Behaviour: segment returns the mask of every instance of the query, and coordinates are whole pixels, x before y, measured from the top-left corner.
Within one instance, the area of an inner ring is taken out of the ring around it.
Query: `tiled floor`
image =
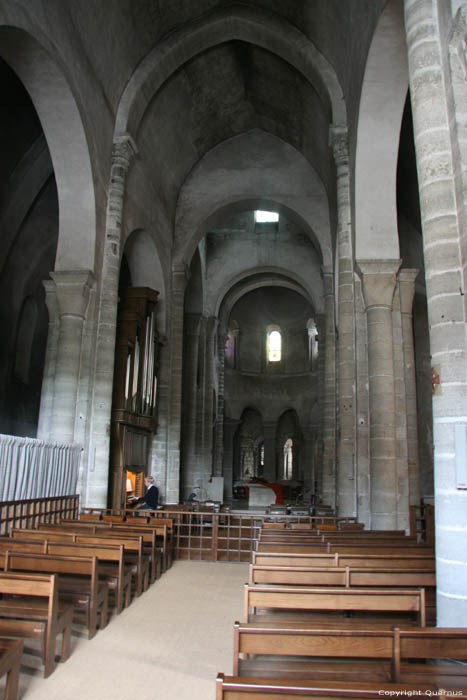
[[[232,673],[233,622],[242,618],[242,586],[248,577],[248,564],[177,561],[170,570],[119,616],[113,615],[107,627],[89,641],[85,638],[83,628],[77,626],[72,642],[73,646],[72,656],[63,664],[59,664],[49,679],[43,679],[41,671],[22,668],[19,700],[115,700],[133,698],[140,700],[215,700],[215,679],[218,672]],[[30,662],[32,657],[25,657],[25,662]]]

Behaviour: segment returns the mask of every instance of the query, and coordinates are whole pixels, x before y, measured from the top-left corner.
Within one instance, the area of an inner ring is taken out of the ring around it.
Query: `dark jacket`
[[[152,509],[156,509],[158,505],[158,489],[155,485],[151,485],[147,490],[145,496],[138,499],[137,503],[144,503],[146,507]]]

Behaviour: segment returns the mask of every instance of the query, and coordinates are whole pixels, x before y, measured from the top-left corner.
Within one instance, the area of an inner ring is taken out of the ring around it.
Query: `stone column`
[[[156,483],[159,489],[159,500],[161,504],[166,502],[167,484],[168,422],[170,363],[170,357],[167,345],[167,338],[164,336],[159,336],[157,380],[156,412],[157,420],[157,431],[153,434],[150,455],[151,474],[156,479]]]
[[[467,423],[466,412],[467,399],[466,382],[466,333],[465,244],[462,240],[464,214],[458,211],[459,193],[462,197],[462,173],[465,163],[455,166],[451,155],[457,152],[451,98],[447,96],[451,86],[446,47],[440,45],[447,32],[439,26],[440,12],[447,4],[430,0],[404,0],[409,64],[409,74],[420,199],[432,361],[435,373],[439,378],[439,385],[433,396],[433,422],[435,486],[437,600],[437,625],[442,626],[459,626],[459,620],[467,619],[467,597],[465,589],[467,517],[467,491],[457,488],[456,471],[456,432],[464,430]],[[465,64],[465,37],[464,33],[462,51]]]
[[[330,130],[330,139],[337,171],[337,203],[338,213],[337,234],[338,256],[338,422],[339,428],[337,470],[337,507],[339,515],[356,516],[356,490],[355,469],[356,447],[355,404],[355,298],[351,221],[349,165],[347,129],[334,127]]]
[[[276,463],[276,422],[263,422],[264,438],[264,478],[270,482],[274,482],[278,477],[278,471],[281,475],[280,467]]]
[[[128,134],[115,140],[113,146],[106,218],[106,228],[97,315],[97,332],[95,362],[93,376],[93,392],[91,406],[91,436],[88,455],[89,473],[86,499],[83,505],[99,507],[105,507],[107,503],[109,472],[110,427],[118,299],[118,292],[121,256],[120,252],[126,179],[132,157],[137,152],[135,144]]]
[[[241,420],[236,419],[226,418],[224,424],[224,440],[223,463],[224,489],[226,498],[232,498],[233,484],[233,478],[234,442],[234,438]]]
[[[397,529],[397,481],[394,364],[392,318],[392,305],[396,282],[396,275],[401,261],[357,261],[361,272],[367,314],[368,340],[370,430],[370,481],[371,529]]]
[[[184,263],[172,265],[171,307],[170,354],[170,369],[169,390],[167,451],[168,455],[167,474],[167,486],[166,503],[175,504],[179,502],[180,494],[180,448],[181,426],[182,389],[184,300],[185,290],[188,279],[188,269]]]
[[[200,314],[187,313],[184,318],[184,341],[183,356],[184,360],[183,371],[183,413],[182,418],[183,422],[182,429],[182,465],[183,473],[182,486],[183,490],[182,501],[194,490],[194,475],[196,464],[196,427],[197,381],[200,323]]]
[[[408,474],[409,486],[409,505],[418,505],[420,501],[420,493],[418,443],[418,428],[415,364],[412,308],[415,289],[415,282],[419,269],[405,269],[399,270],[398,279],[399,283],[402,329],[402,338],[404,362],[404,374],[406,406]]]
[[[334,276],[331,270],[322,269],[324,287],[325,320],[324,341],[324,370],[323,415],[323,455],[321,484],[322,490],[320,494],[324,503],[336,507],[336,476],[335,472],[336,466],[336,347],[335,324],[334,287]],[[322,353],[321,342],[319,347],[320,357]]]
[[[206,320],[205,371],[204,393],[205,395],[204,412],[205,412],[203,423],[204,430],[203,439],[203,479],[206,481],[211,477],[213,468],[213,441],[214,419],[214,365],[215,337],[217,330],[217,318],[212,316]]]
[[[225,385],[225,344],[227,336],[224,331],[218,334],[218,383],[217,412],[215,428],[215,441],[214,448],[213,471],[213,476],[222,476],[223,454],[223,448],[224,437],[223,433],[224,425],[224,407]]]
[[[45,299],[48,311],[49,322],[48,323],[48,334],[43,376],[40,407],[37,435],[38,439],[48,440],[50,437],[50,430],[52,418],[54,384],[58,342],[59,324],[58,308],[55,283],[51,280],[46,280],[42,283],[45,289]]]
[[[76,408],[80,367],[83,327],[89,300],[90,289],[93,282],[93,275],[88,271],[55,271],[50,273],[55,283],[59,317],[59,327],[55,373],[52,414],[50,430],[50,435],[53,440],[65,442],[73,442],[75,429]]]

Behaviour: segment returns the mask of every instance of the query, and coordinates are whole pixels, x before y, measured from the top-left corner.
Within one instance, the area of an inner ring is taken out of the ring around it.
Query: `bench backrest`
[[[426,626],[425,589],[387,589],[379,588],[375,589],[341,588],[308,588],[302,587],[288,588],[281,586],[274,586],[264,587],[257,585],[244,584],[244,622],[248,622],[249,610],[253,608],[264,608],[273,610],[340,611],[348,611],[417,613],[421,628]]]
[[[369,543],[356,544],[352,545],[346,544],[338,544],[324,543],[308,544],[277,542],[264,542],[258,541],[257,546],[257,551],[262,552],[292,553],[301,554],[326,553],[355,554],[399,554],[403,555],[414,554],[430,554],[434,557],[434,552],[433,547],[419,544],[409,544],[402,545],[382,544],[376,545]]]
[[[349,567],[289,567],[250,565],[249,584],[271,584],[294,585],[317,586],[324,585],[349,587],[353,586],[412,587],[434,587],[436,583],[435,573],[426,570],[369,568],[358,569]]]
[[[467,628],[438,628],[378,630],[374,629],[361,630],[341,629],[311,629],[290,627],[286,628],[265,627],[258,624],[244,624],[236,622],[234,626],[234,674],[238,674],[240,654],[263,655],[278,655],[304,657],[340,657],[344,658],[385,659],[391,660],[392,681],[397,682],[400,678],[401,663],[409,659],[438,660],[454,659],[462,662],[467,660]]]
[[[436,694],[438,686],[428,682],[423,684],[423,690],[415,689],[413,684],[387,683],[367,683],[356,680],[351,683],[339,681],[303,680],[299,679],[291,680],[276,679],[248,678],[218,674],[216,682],[216,700],[258,700],[262,697],[266,700],[290,700],[294,698],[316,698],[320,700],[360,700],[364,697],[368,700],[377,700],[383,697],[410,697],[414,695],[423,698],[433,698]],[[455,696],[460,700],[464,700],[467,696],[463,693]]]
[[[252,563],[259,565],[274,565],[290,567],[295,566],[308,566],[312,567],[323,566],[347,566],[361,568],[405,568],[426,569],[430,571],[435,571],[435,558],[431,555],[405,555],[383,554],[379,555],[357,554],[352,555],[335,553],[313,554],[282,553],[268,552],[254,552],[252,554]]]
[[[75,576],[89,576],[90,590],[96,592],[98,584],[98,561],[97,557],[79,557],[67,555],[33,554],[9,551],[5,553],[4,566],[4,571],[24,571],[42,573],[54,573],[58,575],[63,574]]]

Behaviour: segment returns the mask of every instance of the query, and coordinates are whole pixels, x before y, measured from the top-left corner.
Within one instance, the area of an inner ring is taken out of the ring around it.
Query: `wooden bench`
[[[358,699],[379,700],[383,697],[391,697],[414,696],[433,699],[434,695],[441,689],[435,685],[423,682],[422,685],[406,684],[367,683],[355,681],[350,688],[348,683],[334,680],[331,684],[324,681],[316,681],[298,680],[294,682],[278,679],[245,678],[218,674],[216,682],[216,700],[257,700],[262,697],[266,700],[290,700],[296,697],[318,698],[320,700],[331,700]],[[461,700],[466,700],[467,696],[463,693],[455,696]]]
[[[5,553],[4,564],[4,571],[17,571],[56,574],[58,575],[58,584],[59,598],[71,604],[77,609],[84,610],[86,615],[86,624],[88,631],[88,638],[91,639],[96,634],[99,622],[101,629],[105,627],[108,621],[108,608],[109,588],[107,583],[99,580],[99,565],[97,557],[79,557],[67,555],[35,554],[16,551]]]
[[[406,569],[388,569],[378,568],[374,569],[364,568],[360,569],[349,567],[293,567],[250,565],[249,584],[269,584],[315,586],[325,585],[351,587],[357,586],[382,587],[436,587],[436,580],[434,572],[424,570]]]
[[[83,529],[74,530],[68,527],[51,526],[43,527],[39,530],[13,529],[11,533],[13,538],[36,539],[44,538],[56,541],[67,541],[71,543],[84,543],[102,545],[123,545],[127,555],[127,563],[131,561],[131,568],[135,583],[135,592],[137,596],[147,589],[149,584],[149,556],[145,555],[143,549],[143,537],[136,535],[131,537],[120,534],[101,536],[90,533]],[[131,554],[133,554],[133,560],[131,560]]]
[[[111,521],[83,521],[65,520],[60,523],[53,526],[40,526],[40,531],[61,531],[102,537],[107,535],[112,537],[126,534],[132,537],[143,537],[143,553],[149,557],[149,582],[152,583],[161,575],[163,556],[162,548],[158,547],[157,537],[157,533],[154,529],[132,527],[123,522],[121,528]]]
[[[406,569],[413,568],[418,570],[423,569],[435,572],[435,558],[431,555],[396,555],[390,554],[372,555],[328,553],[318,554],[277,553],[271,552],[264,553],[253,551],[252,556],[252,564],[257,565],[274,565],[290,567],[297,566],[308,566],[312,567],[323,566],[348,566],[362,568],[402,568]]]
[[[61,662],[65,661],[70,656],[70,645],[73,607],[60,602],[58,596],[58,583],[56,575],[5,573],[0,573],[0,593],[3,597],[0,601],[0,635],[25,638],[38,638],[41,642],[42,658],[44,665],[44,677],[48,677],[53,672],[55,663],[55,648],[58,635],[62,634],[61,655]]]
[[[350,554],[381,554],[412,555],[422,554],[434,556],[434,550],[432,546],[419,544],[394,545],[390,544],[385,545],[381,544],[377,545],[369,543],[355,544],[338,544],[324,543],[308,544],[277,542],[265,542],[257,541],[257,552],[272,552],[288,554],[291,553],[300,554],[329,553]]]
[[[233,673],[237,676],[251,676],[295,679],[302,678],[325,680],[366,681],[417,683],[429,680],[447,689],[467,688],[467,667],[452,662],[462,662],[467,660],[467,629],[439,628],[409,629],[315,629],[310,627],[243,624],[236,622],[234,626],[234,654]]]
[[[298,611],[307,613],[307,619],[312,623],[314,619],[323,619],[317,612],[336,613],[351,612],[363,615],[371,613],[371,618],[376,620],[386,617],[382,614],[392,614],[397,613],[407,617],[416,615],[418,623],[421,627],[426,627],[425,598],[425,589],[397,589],[321,588],[264,586],[244,584],[244,622],[250,621],[250,610],[261,609],[272,611]]]
[[[22,639],[12,639],[0,638],[0,678],[6,676],[4,700],[17,700],[18,692],[19,675],[21,660],[23,652],[24,642]]]
[[[46,544],[45,553],[54,554],[89,557],[96,556],[104,565],[101,569],[102,577],[108,584],[110,589],[114,594],[114,602],[116,613],[120,614],[124,608],[130,604],[131,598],[131,588],[132,580],[131,563],[127,561],[127,556],[123,546],[116,543],[109,545],[98,545],[87,543],[75,543],[72,538],[64,538],[62,533],[57,533],[34,530],[27,531],[22,529],[11,531],[17,540],[27,540],[30,532],[30,538]]]

